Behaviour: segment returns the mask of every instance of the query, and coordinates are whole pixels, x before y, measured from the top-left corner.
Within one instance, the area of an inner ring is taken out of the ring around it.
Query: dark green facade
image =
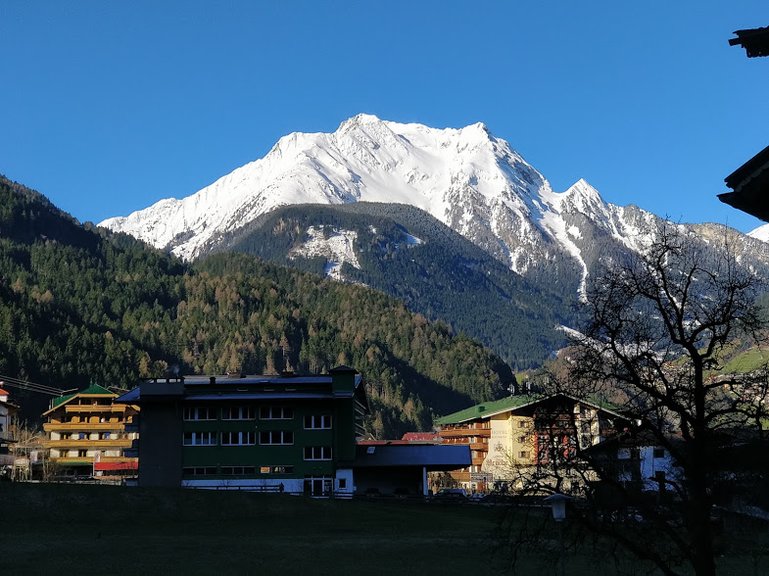
[[[321,493],[350,493],[354,490],[352,472],[357,437],[362,433],[362,418],[368,410],[362,377],[355,371],[346,367],[340,367],[323,376],[229,376],[181,378],[172,382],[145,382],[121,399],[138,403],[141,407],[139,453],[139,484],[144,485],[186,486],[190,487]]]

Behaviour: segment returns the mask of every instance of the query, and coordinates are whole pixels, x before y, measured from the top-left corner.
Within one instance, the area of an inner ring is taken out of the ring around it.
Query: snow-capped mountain
[[[362,114],[343,122],[334,133],[294,133],[280,139],[266,156],[233,171],[197,193],[180,200],[167,199],[129,216],[107,219],[101,225],[136,236],[157,247],[167,249],[188,260],[205,253],[256,218],[283,205],[315,203],[326,204],[347,204],[361,201],[408,204],[424,210],[497,258],[513,271],[541,280],[575,278],[577,291],[583,292],[585,280],[600,253],[610,250],[637,250],[647,238],[646,232],[657,217],[634,206],[621,207],[603,202],[598,192],[582,179],[562,193],[553,191],[547,180],[504,141],[494,137],[481,122],[459,129],[437,129],[418,124],[401,124]]]

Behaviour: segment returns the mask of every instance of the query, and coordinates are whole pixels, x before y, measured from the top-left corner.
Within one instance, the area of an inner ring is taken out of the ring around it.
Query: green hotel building
[[[369,412],[363,379],[354,369],[342,365],[325,375],[302,376],[291,374],[276,376],[195,376],[146,381],[117,400],[139,406],[139,486],[179,486],[195,488],[281,491],[319,496],[332,494],[351,495],[354,491],[353,465],[356,455],[356,440],[363,435],[362,418]]]

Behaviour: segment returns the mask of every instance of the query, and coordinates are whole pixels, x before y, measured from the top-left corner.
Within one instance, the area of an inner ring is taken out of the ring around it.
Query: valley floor
[[[449,576],[455,574],[557,574],[557,540],[544,540],[538,550],[527,550],[512,570],[505,548],[504,508],[468,504],[454,505],[404,501],[331,501],[284,495],[130,488],[86,485],[0,484],[0,504],[3,526],[2,567],[5,574],[237,574],[390,575]],[[612,569],[597,550],[581,550],[568,556],[567,574],[586,575]],[[762,574],[766,556],[748,553],[724,562],[724,574]]]

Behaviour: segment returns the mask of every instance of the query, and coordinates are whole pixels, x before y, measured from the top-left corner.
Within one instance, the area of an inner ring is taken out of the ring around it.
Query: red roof
[[[403,435],[402,440],[410,442],[440,442],[440,436],[433,432],[408,432]]]
[[[0,395],[9,395],[11,394],[7,391],[1,388],[0,389]]]
[[[94,462],[94,470],[99,471],[133,470],[138,470],[138,461],[130,461],[126,462]]]

